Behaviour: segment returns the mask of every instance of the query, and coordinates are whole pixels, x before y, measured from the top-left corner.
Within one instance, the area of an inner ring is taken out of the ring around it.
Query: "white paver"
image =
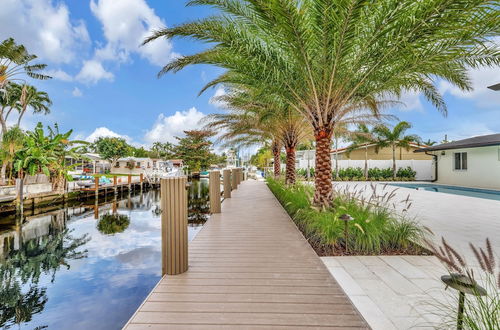
[[[323,257],[322,260],[366,320],[373,329],[433,329],[440,326],[444,319],[438,309],[437,313],[435,306],[444,304],[450,298],[450,293],[444,291],[444,286],[440,280],[440,275],[447,274],[446,270],[434,256],[348,256],[346,257]]]

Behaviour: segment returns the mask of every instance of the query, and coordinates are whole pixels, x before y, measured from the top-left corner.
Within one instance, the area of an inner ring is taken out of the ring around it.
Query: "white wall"
[[[402,168],[410,167],[417,172],[416,180],[432,180],[434,176],[434,168],[432,160],[396,160],[397,169]],[[355,168],[357,167],[364,168],[364,160],[339,160],[338,163],[339,168],[347,168],[351,167]],[[368,168],[374,168],[376,167],[381,169],[388,168],[392,168],[392,160],[368,160]],[[302,168],[306,169],[308,166],[307,160],[300,159],[297,168]],[[309,161],[310,168],[314,168],[315,163],[314,159]],[[332,169],[335,169],[335,159],[332,159]]]
[[[489,147],[472,148],[464,149],[446,150],[443,156],[440,151],[435,153],[438,155],[438,183],[470,187],[500,189],[500,171],[499,146],[491,146]],[[463,171],[454,170],[454,153],[458,152],[467,152],[467,170]]]

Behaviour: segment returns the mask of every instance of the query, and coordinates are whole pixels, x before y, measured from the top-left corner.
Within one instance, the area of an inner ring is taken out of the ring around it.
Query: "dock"
[[[193,241],[189,243],[189,270],[181,275],[164,276],[125,326],[126,330],[151,329],[340,329],[370,329],[367,324],[268,188],[264,182],[250,180],[242,183],[222,205],[222,213],[212,215]]]

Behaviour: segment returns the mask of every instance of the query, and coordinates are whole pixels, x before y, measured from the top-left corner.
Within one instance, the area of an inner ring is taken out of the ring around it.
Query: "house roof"
[[[331,153],[343,153],[348,151],[349,147],[342,147],[344,148],[333,149],[332,148]],[[428,147],[426,145],[418,144],[419,143],[410,142],[409,145],[414,148],[420,149]],[[370,144],[364,144],[358,145],[360,146],[355,149],[360,149],[366,146],[371,147],[373,147],[377,145],[372,143]]]
[[[472,148],[479,147],[491,146],[500,145],[500,134],[493,134],[489,135],[484,135],[456,141],[433,146],[418,150],[414,151],[415,152],[436,151],[454,149]]]

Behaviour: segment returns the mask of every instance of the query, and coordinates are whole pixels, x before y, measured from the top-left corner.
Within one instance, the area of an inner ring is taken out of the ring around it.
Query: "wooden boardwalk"
[[[128,330],[149,329],[293,329],[316,328],[326,329],[355,328],[369,328],[353,305],[264,183],[255,181],[244,181],[230,198],[224,201],[221,214],[213,215],[189,246],[189,270],[185,274],[164,277],[124,328]]]

